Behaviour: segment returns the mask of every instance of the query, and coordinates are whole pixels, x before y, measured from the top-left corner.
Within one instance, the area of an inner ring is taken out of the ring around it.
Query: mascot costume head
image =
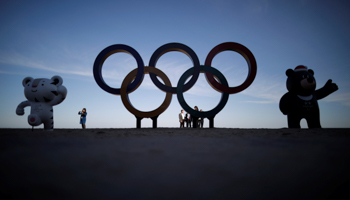
[[[53,106],[58,104],[62,102],[66,97],[67,93],[67,89],[63,85],[63,79],[59,76],[54,76],[50,79],[42,78],[38,79],[34,79],[31,77],[26,77],[22,82],[24,89],[24,93],[27,100],[20,103],[16,110],[16,115],[24,115],[24,108],[31,105],[31,111],[28,117],[28,123],[32,126],[37,126],[43,123],[44,125],[44,130],[52,131],[54,129],[53,110]]]
[[[321,89],[316,90],[316,81],[314,77],[314,71],[302,65],[298,65],[294,70],[290,69],[286,70],[287,80],[287,85],[288,92],[281,98],[279,106],[282,113],[287,116],[288,120],[288,128],[300,128],[300,123],[301,119],[305,118],[307,122],[309,128],[321,128],[318,101],[319,100],[338,90],[338,86],[329,79],[325,85]]]

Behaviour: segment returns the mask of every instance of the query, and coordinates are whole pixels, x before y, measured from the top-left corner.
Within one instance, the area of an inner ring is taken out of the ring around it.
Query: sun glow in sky
[[[318,90],[330,79],[338,85],[339,90],[319,101],[322,127],[331,128],[349,127],[350,111],[350,82],[349,77],[350,47],[350,3],[345,0],[326,1],[308,0],[285,1],[265,0],[255,0],[239,1],[232,0],[120,1],[0,1],[0,112],[0,128],[31,128],[26,119],[31,109],[26,107],[24,116],[17,116],[15,111],[18,104],[26,100],[23,90],[22,81],[25,77],[42,78],[50,78],[55,75],[61,76],[68,91],[67,98],[60,104],[54,107],[55,128],[80,128],[78,111],[87,108],[87,128],[136,128],[136,119],[124,106],[119,96],[107,93],[98,86],[93,77],[93,64],[97,55],[105,48],[114,44],[124,44],[132,47],[140,54],[146,67],[153,52],[159,47],[167,43],[176,42],[189,46],[197,55],[202,66],[211,49],[222,42],[237,42],[247,47],[254,54],[258,68],[255,80],[246,90],[230,96],[225,108],[215,117],[215,127],[246,128],[278,128],[287,127],[287,117],[279,111],[279,99],[287,92],[285,71],[298,65],[305,65],[314,70]],[[236,52],[226,51],[219,54],[213,59],[212,66],[221,71],[225,76],[230,86],[240,85],[246,78],[248,71],[246,60]],[[106,83],[115,88],[119,88],[127,74],[138,66],[131,55],[124,53],[118,53],[110,56],[103,65],[102,73]],[[143,82],[139,88],[129,95],[132,105],[139,110],[148,111],[155,109],[164,101],[165,94],[152,83],[149,75],[145,75]],[[184,96],[187,103],[209,111],[219,103],[222,94],[209,87],[204,74],[200,74],[198,81]],[[183,73],[192,66],[191,58],[180,52],[168,52],[157,61],[157,68],[165,72],[174,87]],[[178,114],[182,109],[174,93],[170,107],[158,117],[158,127],[179,127]],[[142,127],[152,127],[151,119],[142,119]],[[308,127],[303,119],[301,127]],[[204,127],[208,127],[209,122],[205,121]]]

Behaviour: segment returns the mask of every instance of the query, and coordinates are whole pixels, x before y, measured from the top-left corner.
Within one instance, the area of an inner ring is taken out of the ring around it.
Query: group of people
[[[184,114],[184,112],[182,109],[181,112],[179,115],[180,128],[184,128],[186,122],[186,127],[192,127],[192,122],[193,124],[193,128],[203,128],[204,120],[204,118],[192,118],[192,116],[188,113]],[[198,107],[197,106],[193,107],[198,111]],[[202,112],[202,110],[199,111]]]
[[[179,113],[180,128],[184,128],[186,122],[186,127],[192,127],[192,123],[193,123],[193,127],[203,128],[204,118],[200,118],[194,119],[192,117],[189,113],[184,114],[184,112],[182,109],[180,115]],[[83,108],[81,112],[80,110],[78,113],[80,116],[80,124],[82,125],[82,129],[85,129],[86,127],[85,122],[86,124],[86,117],[87,115],[86,108]],[[198,111],[198,107],[197,106],[193,107]],[[202,110],[199,111],[202,112]]]

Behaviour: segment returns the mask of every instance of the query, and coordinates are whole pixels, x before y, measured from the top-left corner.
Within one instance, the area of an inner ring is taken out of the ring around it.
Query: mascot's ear
[[[50,83],[53,84],[57,86],[59,86],[63,84],[63,79],[59,76],[54,76],[50,79],[54,82]]]
[[[294,70],[290,69],[289,68],[286,72],[286,75],[289,77],[293,75],[294,74]]]
[[[312,69],[308,69],[308,72],[312,74],[313,75],[314,75],[314,71]]]
[[[29,82],[33,80],[33,78],[31,77],[27,77],[23,79],[22,84],[24,88],[25,86],[28,82]]]

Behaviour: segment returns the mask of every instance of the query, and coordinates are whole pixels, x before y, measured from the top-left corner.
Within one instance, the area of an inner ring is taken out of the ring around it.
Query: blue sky
[[[61,76],[68,91],[66,100],[54,107],[55,128],[80,128],[78,111],[87,107],[87,128],[132,128],[136,126],[136,119],[123,105],[120,96],[112,95],[102,90],[94,80],[92,70],[96,56],[105,48],[113,44],[125,44],[137,50],[146,66],[155,49],[167,43],[174,42],[182,43],[193,49],[202,64],[210,50],[217,45],[224,42],[237,42],[249,48],[256,58],[258,68],[256,77],[251,86],[242,92],[230,96],[225,108],[215,118],[215,127],[246,128],[278,128],[287,127],[287,117],[279,111],[279,99],[287,92],[285,71],[298,65],[305,65],[314,70],[318,90],[331,78],[338,86],[340,90],[319,101],[321,117],[321,125],[326,128],[334,128],[349,127],[350,111],[350,83],[349,78],[350,48],[350,17],[348,1],[288,0],[253,0],[241,1],[215,0],[138,1],[61,1],[0,1],[0,118],[0,128],[30,128],[27,122],[27,116],[30,112],[30,107],[25,108],[25,116],[17,116],[15,112],[17,105],[26,100],[21,80],[28,76],[35,78],[50,78],[55,75]],[[232,51],[224,51],[214,58],[212,65],[224,74],[230,86],[240,85],[246,78],[248,69],[244,58]],[[102,73],[106,82],[112,87],[119,88],[125,76],[137,67],[135,59],[127,53],[117,53],[109,57],[103,66]],[[164,101],[165,94],[154,85],[147,74],[139,89],[129,95],[132,104],[139,110],[148,111],[155,109]],[[200,74],[198,81],[184,96],[189,105],[195,105],[204,110],[210,110],[218,104],[221,94],[212,89],[206,81],[204,74]],[[168,52],[157,61],[157,67],[167,75],[174,87],[185,71],[192,66],[191,60],[185,54],[178,52]],[[169,108],[158,119],[158,127],[179,127],[178,114],[182,108],[174,94]],[[142,119],[142,127],[152,127],[151,119]],[[303,119],[301,127],[308,127]],[[208,128],[208,120],[203,126]]]

